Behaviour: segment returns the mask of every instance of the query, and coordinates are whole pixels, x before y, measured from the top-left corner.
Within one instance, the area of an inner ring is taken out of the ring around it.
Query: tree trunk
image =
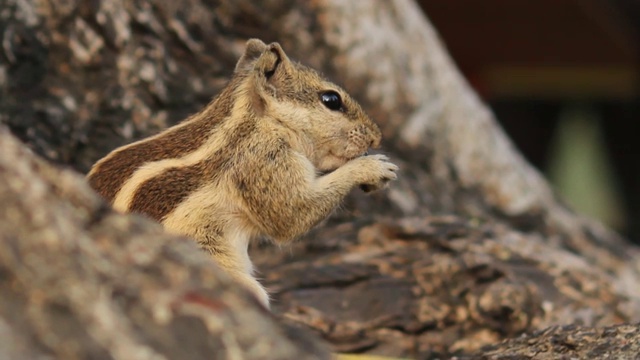
[[[499,128],[492,115],[463,80],[418,6],[410,0],[374,1],[203,1],[117,0],[94,2],[51,0],[6,0],[0,15],[0,120],[39,155],[85,173],[91,164],[113,148],[156,132],[198,110],[224,85],[248,37],[280,42],[289,55],[323,72],[354,95],[384,131],[384,149],[401,167],[400,179],[385,192],[371,196],[356,193],[330,222],[285,251],[262,245],[251,250],[275,299],[275,311],[291,324],[311,328],[332,344],[334,350],[417,357],[456,352],[472,353],[485,345],[553,325],[576,323],[593,326],[640,320],[640,272],[638,250],[604,227],[571,211],[555,195],[541,175],[525,162]],[[136,339],[154,336],[152,317],[139,315]],[[89,230],[82,238],[91,239],[109,263],[123,254],[112,256],[100,237]],[[138,242],[124,239],[140,231],[132,225],[116,230],[123,249]],[[67,221],[83,235],[87,222],[70,214],[56,214],[57,221]],[[32,318],[47,317],[51,324],[66,320],[48,306]],[[98,341],[86,321],[75,316],[74,329],[85,329],[84,336]],[[82,302],[67,300],[63,314],[83,311]],[[206,265],[179,262],[189,274]],[[65,191],[55,201],[74,201],[73,193]],[[170,240],[149,240],[149,244],[163,249]],[[144,309],[142,289],[133,302]],[[24,203],[24,209],[38,209],[38,202]],[[153,276],[139,283],[159,286]],[[142,220],[118,217],[119,221],[136,223]],[[20,335],[35,331],[35,322]],[[120,313],[122,321],[136,312]],[[179,339],[168,329],[165,338]],[[164,260],[153,267],[163,272]],[[62,173],[50,171],[50,181]],[[54,296],[66,296],[61,286]],[[21,245],[26,236],[11,240]],[[67,259],[51,257],[50,264]],[[198,277],[193,286],[204,286]],[[17,223],[6,219],[3,226]]]

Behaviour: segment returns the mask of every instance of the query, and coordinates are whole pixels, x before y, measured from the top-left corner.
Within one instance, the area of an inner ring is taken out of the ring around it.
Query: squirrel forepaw
[[[360,189],[367,193],[379,190],[383,188],[391,181],[397,179],[397,174],[398,166],[390,162],[387,156],[380,154],[374,155],[367,155],[353,160],[355,166],[354,170]]]

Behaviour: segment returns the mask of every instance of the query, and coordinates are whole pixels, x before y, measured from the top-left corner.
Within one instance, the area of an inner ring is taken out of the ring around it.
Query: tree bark
[[[470,357],[459,357],[460,360],[469,359],[492,360],[528,359],[548,360],[563,359],[640,359],[640,327],[636,325],[625,325],[609,326],[597,329],[572,325],[570,326],[555,326],[533,334],[504,342],[497,345],[488,347],[482,352]]]
[[[442,356],[456,352],[471,354],[483,346],[552,325],[578,323],[591,327],[640,320],[640,268],[637,249],[603,226],[570,210],[553,192],[542,176],[526,163],[494,121],[493,116],[460,75],[420,8],[410,0],[372,1],[203,1],[117,0],[94,2],[51,0],[6,0],[0,16],[0,120],[39,155],[85,173],[93,162],[115,147],[156,132],[198,110],[226,83],[248,37],[280,42],[290,56],[322,71],[356,97],[384,131],[384,150],[401,166],[400,179],[386,191],[369,197],[356,192],[327,224],[284,251],[261,245],[251,251],[275,299],[275,310],[290,324],[311,328],[332,344],[334,350],[417,357]],[[134,231],[128,228],[119,232],[122,246],[128,242]],[[77,217],[67,220],[81,230],[85,225]],[[100,248],[100,237],[86,235]],[[66,191],[58,201],[74,195]],[[24,204],[35,209],[38,203]]]

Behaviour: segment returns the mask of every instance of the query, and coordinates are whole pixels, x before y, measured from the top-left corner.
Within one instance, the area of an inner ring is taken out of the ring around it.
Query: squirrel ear
[[[267,45],[259,39],[249,39],[246,44],[245,51],[237,63],[235,68],[235,72],[251,70],[255,62],[267,49]]]
[[[256,67],[258,67],[264,75],[267,80],[271,78],[275,73],[278,68],[282,68],[287,66],[290,61],[284,51],[278,43],[275,42],[268,45],[267,51],[259,59]]]
[[[279,44],[275,42],[267,45],[259,39],[250,39],[247,43],[246,48],[244,53],[236,65],[235,72],[257,70],[264,75],[267,80],[271,77],[282,64],[291,62],[290,61]]]

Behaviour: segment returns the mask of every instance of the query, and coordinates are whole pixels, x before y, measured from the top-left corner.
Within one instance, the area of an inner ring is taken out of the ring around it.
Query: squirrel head
[[[370,147],[378,147],[381,139],[381,133],[377,125],[370,120],[358,103],[340,87],[325,79],[312,69],[290,60],[278,43],[266,44],[258,39],[252,39],[247,42],[245,51],[235,67],[234,78],[240,82],[239,90],[245,92],[250,100],[248,106],[264,121],[275,121],[291,130],[300,137],[305,145],[305,154],[319,171],[332,171],[352,159],[365,154]]]

